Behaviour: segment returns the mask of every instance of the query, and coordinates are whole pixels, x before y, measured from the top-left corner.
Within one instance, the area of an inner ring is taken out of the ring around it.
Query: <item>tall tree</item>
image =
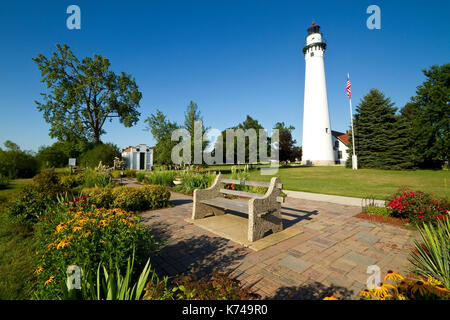
[[[245,120],[237,125],[228,129],[242,129],[245,134],[248,130],[253,129],[256,131],[256,139],[257,143],[256,150],[257,161],[261,160],[260,159],[259,132],[260,129],[264,129],[262,125],[255,119],[248,115],[247,115]],[[233,163],[238,163],[237,150],[237,137],[234,138],[233,146],[227,146],[227,140],[226,129],[221,133],[223,141],[223,148],[224,164],[226,161],[226,150],[232,148],[233,148],[234,152],[234,159]],[[250,163],[250,140],[247,135],[244,140],[245,142],[245,163]],[[270,155],[270,137],[267,137],[267,155]]]
[[[207,147],[210,141],[203,141],[203,136],[209,128],[205,127],[203,118],[197,104],[193,101],[190,101],[189,105],[186,108],[185,115],[184,128],[188,131],[191,138],[191,164],[193,164],[195,159],[194,158],[194,151],[195,129],[195,121],[201,121],[201,130],[202,142],[201,147],[202,145],[201,151],[203,152]]]
[[[277,122],[273,128],[279,130],[279,161],[293,161],[297,158],[299,158],[299,150],[295,147],[296,141],[292,137],[292,131],[296,128],[292,126],[286,126],[284,122]]]
[[[358,164],[360,168],[372,168],[395,169],[407,168],[412,166],[410,151],[407,147],[408,143],[406,136],[406,129],[405,125],[396,114],[397,109],[391,101],[390,98],[386,98],[383,93],[376,89],[372,89],[360,102],[356,109],[354,117],[354,130],[356,154],[358,155]],[[350,134],[349,153],[352,154],[352,149],[351,136]],[[351,155],[347,160],[347,166],[351,168]]]
[[[428,69],[422,70],[427,78],[422,85],[417,87],[416,95],[402,110],[402,115],[407,124],[410,129],[410,134],[413,147],[413,152],[417,166],[431,168],[441,167],[442,164],[449,161],[450,147],[450,141],[449,137],[450,129],[450,64],[446,64],[439,66],[433,65]]]
[[[142,96],[134,79],[130,75],[122,72],[119,76],[109,69],[110,63],[108,59],[96,53],[93,58],[85,57],[80,61],[73,53],[67,45],[58,45],[55,53],[48,58],[41,54],[33,59],[37,64],[41,72],[42,82],[46,83],[49,92],[42,94],[43,102],[36,101],[38,110],[43,112],[45,121],[51,124],[50,136],[62,140],[77,138],[86,138],[99,145],[101,135],[105,133],[103,126],[106,120],[116,117],[126,128],[134,125],[139,119],[140,114],[137,110]]]
[[[151,114],[151,116],[146,119],[147,125],[146,130],[150,131],[156,141],[156,144],[154,150],[154,162],[157,164],[172,164],[171,155],[172,148],[179,142],[171,141],[171,136],[173,131],[179,128],[176,122],[172,122],[168,120],[166,116],[160,110],[156,110],[156,114]]]

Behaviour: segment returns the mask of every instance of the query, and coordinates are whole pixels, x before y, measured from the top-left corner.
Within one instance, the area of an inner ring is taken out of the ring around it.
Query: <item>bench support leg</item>
[[[249,214],[248,236],[248,240],[252,242],[260,239],[266,236],[270,232],[275,233],[283,230],[282,222],[282,218],[279,210],[275,210],[259,217],[258,218],[257,214]]]
[[[200,219],[212,214],[216,215],[216,216],[225,214],[224,213],[224,209],[206,205],[201,203],[195,203],[194,206],[193,210],[192,219]]]

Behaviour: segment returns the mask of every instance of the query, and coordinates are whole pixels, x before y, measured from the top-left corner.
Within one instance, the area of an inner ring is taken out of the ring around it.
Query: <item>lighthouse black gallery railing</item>
[[[324,42],[316,42],[318,43],[313,43],[308,45],[303,48],[303,54],[304,54],[311,48],[320,48],[324,50],[325,52],[327,44]]]

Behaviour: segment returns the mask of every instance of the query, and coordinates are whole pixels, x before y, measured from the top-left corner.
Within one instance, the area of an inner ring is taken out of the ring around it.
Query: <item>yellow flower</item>
[[[371,292],[367,289],[363,290],[361,290],[360,293],[360,295],[366,298],[372,298],[372,292]]]
[[[66,240],[62,240],[57,246],[57,249],[63,248],[69,245],[71,242]]]
[[[73,228],[73,232],[76,232],[82,229],[82,227],[80,226],[76,226]]]
[[[418,282],[417,280],[413,286],[412,285],[411,292],[414,294],[418,291],[420,295],[425,295],[427,292],[427,290],[424,282],[420,280]]]
[[[402,275],[391,270],[390,271],[389,269],[384,278],[384,280],[398,280],[396,279],[404,280],[404,277]]]
[[[100,220],[99,222],[99,226],[105,227],[106,225],[107,227],[107,221],[105,220]]]
[[[45,286],[51,282],[52,282],[55,277],[55,276],[52,275],[46,282],[45,280],[44,286]]]
[[[66,226],[62,221],[56,228],[56,233],[58,233],[62,231],[66,228]]]
[[[373,293],[376,298],[379,298],[383,300],[387,297],[393,296],[389,294],[389,287],[395,289],[395,287],[389,284],[383,283],[382,285],[373,289]]]
[[[442,285],[442,282],[430,276],[429,275],[426,281],[424,281],[426,285],[427,284],[434,286],[441,285]]]
[[[325,300],[340,300],[336,298],[337,297],[332,296],[328,296],[322,299]]]
[[[41,267],[40,265],[34,272],[33,274],[39,274],[43,269],[42,265]]]
[[[87,232],[82,235],[86,238],[91,234],[91,232],[89,229]]]

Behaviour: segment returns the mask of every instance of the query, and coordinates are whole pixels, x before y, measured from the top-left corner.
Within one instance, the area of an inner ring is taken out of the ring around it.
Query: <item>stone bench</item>
[[[285,199],[281,196],[282,190],[282,184],[279,178],[273,177],[270,182],[262,182],[241,180],[225,179],[223,174],[217,175],[213,184],[208,189],[198,189],[194,190],[194,201],[193,206],[192,219],[200,219],[212,214],[215,215],[223,215],[226,210],[230,210],[243,213],[248,215],[248,240],[252,242],[262,238],[269,234],[278,232],[283,229],[282,222],[282,218],[280,212],[281,204]],[[227,184],[237,184],[251,186],[258,186],[268,188],[265,194],[261,194],[225,189]],[[250,198],[245,201],[228,199],[223,196],[230,195],[241,197]]]

